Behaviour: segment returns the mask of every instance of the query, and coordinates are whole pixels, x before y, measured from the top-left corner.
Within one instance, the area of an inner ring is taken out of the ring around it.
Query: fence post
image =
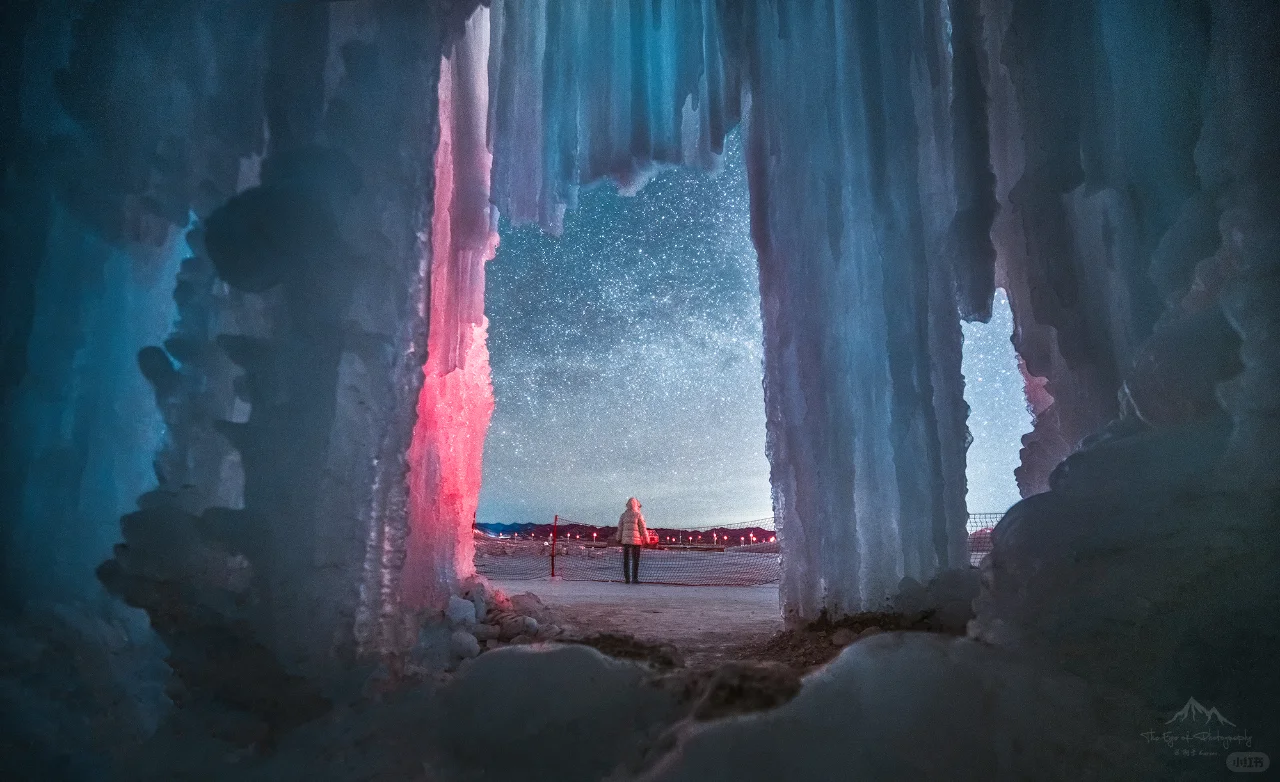
[[[554,516],[553,523],[551,545],[551,576],[552,578],[556,577],[555,562],[558,527],[558,514]]]

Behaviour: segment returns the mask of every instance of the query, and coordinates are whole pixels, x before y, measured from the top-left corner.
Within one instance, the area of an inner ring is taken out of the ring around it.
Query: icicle
[[[737,71],[725,67],[722,23],[714,0],[621,3],[566,0],[517,3],[495,0],[491,13],[494,51],[490,61],[494,204],[513,222],[537,222],[555,234],[561,230],[564,209],[575,205],[577,187],[608,177],[625,191],[637,192],[661,165],[686,164],[710,169],[717,166],[725,134],[736,124],[740,113]]]

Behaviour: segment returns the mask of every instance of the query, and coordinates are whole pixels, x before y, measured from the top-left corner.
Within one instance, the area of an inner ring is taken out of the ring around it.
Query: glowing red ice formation
[[[485,143],[487,108],[487,14],[478,14],[470,21],[467,36],[443,63],[439,87],[439,145],[436,151],[428,351],[414,434],[409,454],[409,531],[401,588],[402,607],[411,610],[441,605],[458,579],[473,574],[473,546],[470,529],[478,501],[484,440],[494,406],[486,341],[487,323],[483,310],[484,264],[496,254],[498,236],[491,226],[489,207],[489,177],[491,158]]]

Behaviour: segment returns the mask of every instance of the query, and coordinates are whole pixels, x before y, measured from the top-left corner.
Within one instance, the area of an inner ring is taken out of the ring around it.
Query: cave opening
[[[973,517],[998,517],[1021,498],[1014,471],[1020,466],[1021,437],[1031,430],[1031,416],[1025,396],[1024,380],[1019,358],[1012,344],[1013,318],[1006,292],[998,287],[993,300],[992,315],[989,322],[967,322],[962,324],[963,335],[962,370],[965,380],[965,397],[969,410],[967,422],[971,438],[966,457],[966,503],[972,524]]]
[[[476,570],[512,594],[531,591],[569,615],[611,628],[666,642],[687,629],[705,594],[677,590],[712,584],[727,588],[728,605],[759,624],[776,624],[776,537],[771,552],[751,552],[761,567],[743,571],[745,557],[720,551],[730,530],[740,530],[732,542],[768,544],[773,534],[762,386],[763,351],[757,261],[749,230],[750,214],[741,132],[735,130],[726,140],[723,157],[711,172],[685,166],[665,167],[634,194],[606,181],[584,189],[559,234],[501,219],[498,254],[486,267],[485,301],[495,406],[485,445],[483,479],[476,519]],[[626,500],[632,495],[642,500],[645,521],[661,547],[643,554],[638,577],[664,586],[647,589],[646,610],[636,610],[635,593],[616,589],[623,581],[620,550],[610,544]],[[548,547],[554,534],[559,561],[556,583],[549,583]],[[731,586],[760,587],[744,597]]]

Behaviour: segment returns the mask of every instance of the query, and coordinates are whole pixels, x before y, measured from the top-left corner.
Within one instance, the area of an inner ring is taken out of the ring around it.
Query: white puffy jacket
[[[639,500],[633,497],[628,499],[626,509],[620,516],[617,539],[620,544],[646,545],[648,534],[643,515],[640,511],[641,506]]]

